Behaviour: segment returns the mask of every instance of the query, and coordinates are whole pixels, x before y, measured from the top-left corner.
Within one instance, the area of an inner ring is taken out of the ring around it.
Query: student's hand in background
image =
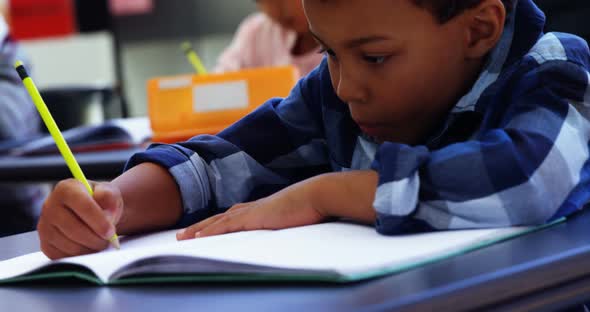
[[[49,259],[54,259],[91,253],[106,249],[109,244],[108,240],[115,232],[115,227],[123,212],[123,198],[119,189],[112,184],[91,182],[94,192],[94,197],[90,196],[83,184],[73,178],[58,183],[44,203],[37,229],[39,234],[41,249]]]
[[[375,212],[372,205],[376,191],[378,178],[377,173],[370,170],[322,174],[290,186],[268,197],[256,201],[234,205],[224,213],[216,215],[177,232],[177,240],[183,240],[198,237],[203,237],[241,231],[264,229],[280,229],[319,223],[330,217],[343,217],[366,223],[373,223],[375,219]]]

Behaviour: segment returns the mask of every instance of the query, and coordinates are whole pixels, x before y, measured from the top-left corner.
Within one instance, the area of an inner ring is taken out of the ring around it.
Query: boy
[[[378,232],[388,234],[427,230],[539,224],[577,211],[588,199],[588,145],[590,126],[588,119],[588,46],[577,37],[561,34],[542,34],[544,17],[531,0],[507,1],[495,0],[447,1],[421,0],[303,0],[310,28],[327,53],[327,58],[312,74],[301,80],[287,99],[274,99],[217,136],[201,136],[176,145],[158,145],[131,158],[127,172],[110,183],[96,185],[95,198],[88,196],[81,184],[71,179],[60,183],[47,199],[38,228],[43,252],[52,259],[102,250],[115,230],[123,234],[194,224],[177,232],[179,240],[244,230],[284,228],[320,222],[335,216],[375,225]]]

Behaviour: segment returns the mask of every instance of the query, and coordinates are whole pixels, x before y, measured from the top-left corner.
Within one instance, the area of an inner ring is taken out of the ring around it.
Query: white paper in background
[[[248,86],[247,81],[243,80],[239,81],[204,84],[193,87],[193,108],[194,112],[206,112],[211,111],[231,109],[246,108],[249,103]]]
[[[148,117],[142,116],[141,117],[123,118],[118,118],[107,121],[107,123],[111,123],[123,129],[130,135],[133,140],[134,144],[140,144],[145,142],[152,137],[153,134]]]
[[[109,7],[111,14],[117,16],[130,15],[134,15],[147,14],[152,12],[154,8],[154,0],[109,0]]]

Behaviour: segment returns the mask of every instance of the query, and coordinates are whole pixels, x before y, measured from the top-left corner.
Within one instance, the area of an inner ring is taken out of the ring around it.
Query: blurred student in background
[[[239,27],[232,42],[221,55],[214,71],[219,72],[234,71],[247,68],[275,66],[294,65],[299,71],[300,76],[305,76],[321,62],[322,56],[319,52],[319,46],[309,31],[301,0],[255,0],[260,12],[255,13],[244,20]]]
[[[2,15],[0,15],[0,143],[10,140],[16,140],[23,139],[37,135],[40,131],[40,124],[38,114],[13,66],[17,59],[24,60],[20,47],[8,36],[8,27]],[[47,186],[22,184],[0,183],[0,237],[17,233],[34,230],[41,210],[42,203],[49,191]]]

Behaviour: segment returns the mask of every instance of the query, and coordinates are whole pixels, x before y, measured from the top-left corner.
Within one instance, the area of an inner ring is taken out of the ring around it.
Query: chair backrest
[[[59,127],[63,130],[76,126],[99,123],[106,119],[121,116],[119,84],[117,80],[114,38],[110,32],[104,31],[91,33],[83,33],[70,36],[19,41],[31,61],[31,74]]]
[[[112,91],[107,88],[83,87],[68,87],[48,89],[40,91],[49,109],[59,128],[63,131],[75,127],[85,125],[102,123],[105,119],[105,104],[106,98]],[[48,131],[43,123],[41,128],[44,132]]]
[[[535,3],[546,13],[547,17],[546,31],[555,31],[571,33],[580,36],[590,43],[590,18],[590,1],[586,0],[535,0]]]

